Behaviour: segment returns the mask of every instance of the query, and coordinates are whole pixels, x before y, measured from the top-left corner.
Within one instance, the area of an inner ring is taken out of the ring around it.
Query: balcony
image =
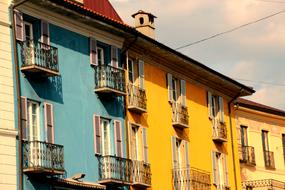
[[[181,105],[181,104],[174,102],[172,102],[172,125],[175,127],[184,128],[188,128],[188,119],[189,121],[188,111],[187,107]]]
[[[256,165],[255,158],[255,154],[254,147],[248,146],[243,146],[239,145],[239,158],[241,163],[245,163],[245,164],[254,166]]]
[[[22,64],[20,69],[23,73],[28,74],[35,76],[42,77],[48,77],[55,76],[59,75],[58,55],[58,51],[57,48],[45,44],[40,42],[28,41],[26,41],[21,44],[21,48]]]
[[[213,130],[212,139],[216,142],[226,142],[227,140],[227,129],[225,124],[220,122],[218,119],[213,119],[212,122],[213,122],[212,127],[213,125]]]
[[[143,188],[150,187],[151,185],[151,175],[150,164],[146,163],[143,161],[139,161],[133,160],[132,162],[133,166],[132,179],[132,185],[139,188]]]
[[[265,167],[269,169],[275,169],[274,154],[273,152],[269,151],[264,151],[264,155]]]
[[[58,145],[39,141],[23,141],[23,172],[28,173],[39,173],[53,175],[51,174],[58,175],[62,174],[65,172],[64,167],[64,148],[62,145]]]
[[[187,168],[179,168],[173,169],[172,174],[174,189],[175,190],[182,190],[180,189],[187,190],[210,190],[211,188],[211,186],[210,173],[199,169],[186,167]]]
[[[138,113],[142,113],[146,112],[147,107],[146,104],[146,94],[145,90],[138,87],[132,84],[129,84],[128,87],[128,109],[131,111]]]
[[[122,184],[129,185],[131,184],[132,172],[133,168],[132,167],[132,160],[123,158],[121,158],[114,156],[98,156],[99,164],[99,183],[102,184],[113,184],[118,185]]]
[[[114,94],[119,96],[124,95],[126,94],[125,79],[125,71],[122,69],[113,67],[109,65],[97,65],[99,66],[95,66],[95,92],[97,93]]]

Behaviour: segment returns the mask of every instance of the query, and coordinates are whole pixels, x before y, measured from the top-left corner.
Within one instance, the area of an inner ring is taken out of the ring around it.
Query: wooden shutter
[[[49,28],[49,23],[43,20],[41,20],[41,40],[43,44],[50,45],[50,41]]]
[[[97,42],[95,38],[91,38],[90,36],[89,40],[90,44],[90,64],[93,65],[98,65],[97,54]]]
[[[100,116],[94,114],[93,119],[94,136],[94,146],[95,154],[99,154],[100,155],[102,154],[101,143],[102,143],[101,140],[101,131],[100,120]]]
[[[46,136],[46,141],[49,143],[54,143],[54,126],[53,109],[53,105],[48,103],[44,103],[45,122]]]
[[[27,123],[28,125],[27,120],[28,122],[27,106],[27,98],[25,97],[21,97],[21,122],[22,138],[23,140],[27,140],[28,138],[28,128]]]
[[[228,173],[228,169],[227,156],[225,154],[222,154],[223,162],[224,175],[225,179],[224,178],[225,184],[224,184],[227,188],[229,185]]]
[[[186,81],[185,80],[181,80],[181,96],[182,100],[181,98],[181,104],[184,106],[186,106]]]
[[[185,162],[186,168],[188,168],[186,171],[187,180],[188,179],[190,179],[190,165],[189,156],[189,152],[188,147],[189,149],[189,143],[186,141],[184,141],[184,147],[185,151],[184,149],[185,158]],[[189,182],[185,184],[187,185],[187,188],[185,189],[190,190],[191,183]]]
[[[142,136],[143,144],[142,142],[143,146],[143,150],[144,162],[148,163],[149,162],[148,159],[148,150],[147,135],[147,128],[142,128]]]
[[[217,177],[218,170],[217,159],[216,154],[218,154],[214,151],[212,151],[212,168],[213,172],[212,170],[213,180],[213,184],[219,185],[218,184],[218,175]]]
[[[22,41],[24,40],[24,29],[23,18],[23,14],[20,12],[16,10],[14,11],[14,15],[15,31],[15,35],[17,40]]]
[[[144,61],[143,60],[139,60],[138,64],[139,66],[139,87],[143,89],[144,89]]]
[[[114,46],[111,46],[111,63],[113,67],[118,68],[118,48]]]
[[[121,122],[117,120],[114,120],[114,129],[115,135],[116,151],[116,155],[117,157],[121,157],[123,156],[122,143],[122,129]]]
[[[208,91],[207,93],[208,105],[208,115],[210,119],[213,119],[214,118],[213,107],[214,106],[212,100],[212,93]]]
[[[171,139],[172,145],[172,155],[173,169],[177,168],[178,164],[178,160],[176,159],[178,159],[176,155],[177,150],[176,145],[176,137],[172,137]]]
[[[168,73],[167,72],[167,77],[168,91],[168,99],[169,101],[173,101],[173,89],[172,78],[172,74]]]
[[[223,99],[220,95],[218,98],[219,104],[220,119],[220,122],[224,123],[224,104]]]

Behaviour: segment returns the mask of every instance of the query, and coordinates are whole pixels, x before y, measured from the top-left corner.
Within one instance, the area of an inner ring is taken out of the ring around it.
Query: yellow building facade
[[[241,171],[241,177],[243,184],[243,189],[284,189],[285,185],[285,172],[284,159],[285,151],[284,153],[285,141],[285,113],[284,111],[273,108],[247,100],[239,99],[236,105],[236,123],[238,136],[239,152]]]
[[[241,189],[241,182],[238,155],[238,147],[236,141],[237,136],[235,127],[234,117],[231,113],[233,109],[233,101],[236,97],[252,94],[253,90],[235,82],[192,60],[156,42],[155,45],[145,43],[140,45],[139,40],[128,49],[127,63],[128,83],[127,106],[128,141],[129,145],[128,149],[129,157],[133,160],[137,159],[142,161],[151,169],[147,175],[151,178],[151,184],[143,184],[144,188],[158,190],[180,190],[195,189],[199,190],[208,189],[217,190],[234,189]],[[132,190],[141,188],[132,186]],[[140,14],[150,14],[144,12]]]

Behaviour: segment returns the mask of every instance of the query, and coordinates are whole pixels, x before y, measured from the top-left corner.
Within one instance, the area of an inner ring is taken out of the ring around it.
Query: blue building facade
[[[47,19],[44,20],[20,11],[16,11],[15,16],[18,59],[19,63],[19,78],[21,101],[21,127],[22,145],[23,169],[23,189],[27,190],[50,189],[61,189],[68,184],[74,189],[86,189],[69,183],[80,183],[76,176],[84,177],[84,181],[104,184],[111,179],[118,180],[120,185],[111,185],[111,189],[124,189],[129,187],[123,184],[130,175],[126,171],[122,176],[121,167],[128,168],[125,123],[125,73],[121,56],[121,49],[113,44],[108,44],[96,39],[96,35],[84,35],[69,30],[62,26],[57,25]],[[98,189],[106,187],[98,184]],[[64,181],[67,179],[72,181]],[[94,188],[97,186],[92,184]]]

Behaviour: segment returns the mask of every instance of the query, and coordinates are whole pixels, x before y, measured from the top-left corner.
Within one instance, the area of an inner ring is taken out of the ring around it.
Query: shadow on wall
[[[51,77],[47,78],[36,78],[29,76],[27,76],[27,79],[35,91],[38,96],[43,99],[49,100],[55,102],[63,104],[63,100],[62,81],[62,77],[60,76]]]
[[[124,111],[121,110],[124,110],[124,97],[117,97],[111,94],[105,95],[101,94],[97,96],[101,101],[108,114],[114,117],[124,117]],[[111,100],[113,101],[110,101]]]

